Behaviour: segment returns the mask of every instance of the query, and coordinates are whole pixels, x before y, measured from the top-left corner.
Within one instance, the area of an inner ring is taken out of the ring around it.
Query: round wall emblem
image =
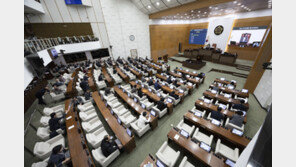
[[[130,35],[129,37],[130,41],[134,41],[135,40],[135,36],[134,35]]]
[[[222,25],[218,25],[220,26],[217,26],[214,30],[215,35],[219,35],[223,33],[224,27]]]

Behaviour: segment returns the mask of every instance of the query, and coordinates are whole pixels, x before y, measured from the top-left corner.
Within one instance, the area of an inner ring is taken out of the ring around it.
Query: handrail
[[[59,45],[66,44],[79,43],[92,41],[96,41],[100,40],[92,35],[87,35],[85,36],[78,36],[66,37],[48,38],[44,38],[28,40],[26,38],[24,41],[24,47],[25,51],[29,51],[29,52],[33,53],[49,48]]]

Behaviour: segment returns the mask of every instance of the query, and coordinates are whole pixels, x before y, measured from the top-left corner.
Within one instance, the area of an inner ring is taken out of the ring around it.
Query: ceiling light
[[[194,12],[194,10],[191,10],[191,12]]]
[[[161,4],[158,2],[156,2],[156,5],[159,6]]]
[[[151,6],[150,5],[147,6],[150,10]]]
[[[244,7],[244,5],[241,5],[241,7]]]
[[[197,12],[200,13],[200,11]]]
[[[216,10],[218,10],[218,7],[215,7]]]
[[[236,4],[240,6],[242,4],[240,3]]]
[[[184,14],[187,15],[187,13]]]
[[[204,12],[205,15],[207,12]]]
[[[212,9],[211,5],[209,8],[210,9]]]
[[[170,0],[167,0],[167,2],[170,2]]]
[[[235,4],[238,2],[236,1],[232,2]]]

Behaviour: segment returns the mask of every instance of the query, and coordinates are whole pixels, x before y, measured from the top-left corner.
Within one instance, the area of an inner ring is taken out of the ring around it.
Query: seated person
[[[177,80],[174,80],[173,85],[177,87],[179,87],[178,82]]]
[[[215,86],[214,87],[213,85],[212,90],[214,90],[218,93],[219,92],[219,88]]]
[[[97,61],[96,63],[97,67],[101,67],[101,65],[100,61]]]
[[[64,118],[64,117],[57,118],[56,113],[54,112],[50,114],[51,119],[50,119],[48,123],[50,128],[50,132],[51,130],[52,132],[57,130],[60,129],[64,130],[65,129],[65,125],[61,123],[60,124],[60,120]]]
[[[107,88],[106,86],[104,95],[107,96],[111,93],[111,90],[108,86]]]
[[[88,80],[89,77],[86,75],[84,75],[83,78],[83,80]]]
[[[144,128],[146,124],[150,122],[151,118],[150,115],[148,119],[146,118],[148,117],[147,112],[143,112],[139,117],[137,124],[138,127],[140,128]]]
[[[88,91],[86,90],[89,89],[88,80],[87,79],[83,79],[83,80],[84,81],[80,82],[80,86],[84,92]]]
[[[175,91],[173,91],[169,93],[169,96],[174,97],[174,99],[177,99],[175,100],[179,99],[179,97],[176,93],[175,95]]]
[[[52,91],[53,92],[56,94],[61,94],[63,92],[60,88],[55,85],[54,86],[54,87]]]
[[[83,103],[83,101],[81,97],[77,96],[76,95],[73,99],[73,102],[75,107],[80,104],[81,106]]]
[[[242,126],[244,120],[244,117],[240,115],[236,114],[234,114],[230,120],[229,123],[231,123],[239,127],[243,127]]]
[[[101,73],[98,78],[98,81],[103,81],[103,75]]]
[[[187,78],[185,73],[182,73],[182,79],[186,80],[186,78]]]
[[[166,108],[166,104],[164,102],[164,98],[161,98],[160,101],[157,102],[157,108],[161,111],[165,109]]]
[[[226,87],[230,89],[234,89],[234,86],[235,84],[232,80],[230,84],[226,84],[228,85]]]
[[[62,81],[61,83],[59,79],[56,79],[56,82],[52,85],[55,86],[60,86],[64,84]]]
[[[141,99],[143,97],[143,93],[141,89],[142,88],[138,89],[138,95]]]
[[[89,100],[92,96],[89,88],[85,93],[84,95],[85,99],[85,100]]]
[[[172,83],[171,76],[169,76],[166,81],[167,81],[167,83],[171,84]]]
[[[158,90],[161,88],[161,87],[157,81],[155,81],[154,86],[155,89]]]
[[[148,82],[147,82],[149,86],[153,85],[153,80],[151,79],[150,78]]]
[[[111,154],[118,149],[118,147],[114,141],[112,141],[110,136],[108,135],[106,135],[102,141],[101,144],[101,149],[104,156],[107,157]]]
[[[244,105],[245,101],[246,100],[241,99],[240,102],[240,104],[233,104],[232,108],[235,109],[245,111],[247,111],[247,107]]]
[[[202,73],[200,73],[196,76],[201,79],[203,78],[204,74],[205,73],[200,72]]]
[[[113,68],[113,74],[117,74],[115,73],[117,72],[115,68]]]
[[[131,93],[136,93],[137,91],[137,85],[131,85]]]
[[[221,113],[222,109],[223,108],[219,107],[218,106],[217,111],[212,110],[211,113],[211,118],[215,119],[219,121],[220,121],[224,119],[224,115]]]
[[[144,76],[142,76],[141,80],[142,82],[146,82],[146,80]]]
[[[68,150],[64,148],[63,147],[62,145],[59,145],[55,146],[52,150],[52,152],[48,161],[48,167],[63,167],[68,164],[71,160],[69,155],[70,155]]]

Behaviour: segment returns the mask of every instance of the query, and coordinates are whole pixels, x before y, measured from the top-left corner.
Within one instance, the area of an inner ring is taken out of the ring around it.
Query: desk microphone
[[[149,153],[150,158],[154,161],[155,161],[154,157],[150,154]]]

